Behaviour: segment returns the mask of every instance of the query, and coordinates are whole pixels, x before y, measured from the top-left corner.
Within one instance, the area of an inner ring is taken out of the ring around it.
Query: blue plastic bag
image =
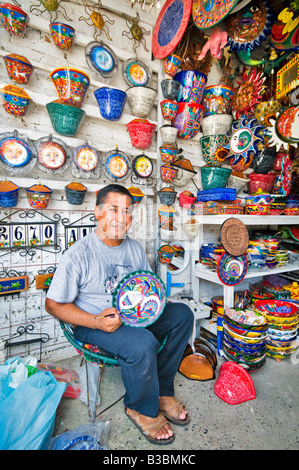
[[[3,364],[0,368],[0,450],[40,450],[46,448],[47,443],[53,433],[57,407],[66,388],[66,383],[58,382],[50,372],[44,372],[40,371],[29,377],[15,389],[8,385],[12,380],[10,370],[10,366]]]

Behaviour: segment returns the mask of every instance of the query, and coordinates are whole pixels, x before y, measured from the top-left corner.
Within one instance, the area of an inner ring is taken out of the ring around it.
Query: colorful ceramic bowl
[[[152,88],[141,86],[132,86],[126,91],[131,109],[133,115],[142,118],[147,118],[150,114],[155,102],[157,94],[157,91]]]
[[[3,207],[14,207],[16,206],[18,202],[19,190],[20,189],[17,185],[10,181],[0,181],[0,206]]]
[[[71,26],[63,23],[57,22],[52,22],[49,26],[50,32],[54,42],[56,46],[60,49],[65,51],[69,51],[73,43],[74,36],[75,32],[75,29]]]
[[[83,203],[87,189],[83,184],[75,182],[72,182],[65,186],[65,192],[68,203],[74,205],[80,205]]]
[[[75,107],[67,104],[66,103],[62,103],[59,100],[45,104],[54,130],[59,134],[72,137],[76,135],[84,119],[86,114],[84,110]]]
[[[127,97],[126,92],[119,89],[106,87],[102,87],[94,91],[95,97],[99,106],[100,113],[103,118],[110,121],[116,121],[120,119],[124,107],[126,102]]]
[[[204,91],[202,103],[204,107],[204,112],[205,116],[208,116],[216,114],[229,114],[231,110],[231,100],[233,95],[233,91],[231,87],[224,85],[218,84],[220,85],[210,86],[206,87]]]
[[[33,67],[29,60],[25,57],[17,54],[11,54],[3,57],[9,77],[17,83],[20,84],[27,84],[30,78],[33,71]]]
[[[179,68],[181,63],[181,59],[178,55],[172,54],[169,55],[163,59],[163,68],[165,73],[171,77],[173,77],[175,75]]]
[[[159,148],[161,159],[163,162],[164,163],[172,163],[175,159],[178,153],[178,148],[175,146],[167,145],[163,145],[159,147]]]
[[[207,80],[207,76],[201,72],[189,70],[185,70],[178,73],[173,78],[180,83],[180,87],[177,98],[177,102],[191,102],[200,104],[202,100],[203,94],[206,84]]]
[[[151,123],[145,119],[135,119],[126,124],[126,126],[130,135],[132,145],[136,148],[143,149],[147,149],[150,147],[154,133],[156,128],[156,124]]]
[[[204,160],[208,166],[214,166],[218,167],[222,166],[225,162],[225,158],[228,154],[228,150],[223,147],[228,143],[228,139],[226,135],[218,134],[213,135],[204,136],[199,139],[202,152],[202,155]]]
[[[202,186],[203,190],[206,190],[218,188],[225,188],[229,177],[232,171],[231,169],[215,167],[209,167],[205,166],[201,168],[201,174]]]
[[[249,191],[251,195],[252,195],[258,192],[267,193],[267,194],[271,193],[274,183],[276,177],[276,173],[261,174],[255,173],[253,172],[248,175],[250,180],[249,185]]]
[[[209,135],[221,134],[222,135],[227,133],[231,131],[233,116],[229,114],[216,114],[218,115],[213,115],[202,118],[200,125],[202,132],[204,136]]]
[[[161,112],[164,120],[172,121],[175,117],[176,116],[179,105],[175,102],[170,100],[164,100],[160,102],[160,104]]]
[[[168,264],[171,262],[175,252],[175,249],[170,245],[164,245],[159,248],[158,253],[160,263],[164,264]]]
[[[0,5],[0,19],[5,29],[13,36],[22,36],[26,28],[29,18],[27,14],[19,7],[9,3],[5,3]]]
[[[159,128],[161,137],[164,146],[165,145],[176,146],[176,138],[177,140],[178,129],[175,127],[167,124],[165,125],[164,125]]]
[[[31,99],[28,95],[22,88],[12,85],[7,85],[0,89],[0,94],[3,101],[3,105],[6,112],[13,115],[18,116],[22,116],[26,114]]]
[[[173,100],[171,101],[177,100],[177,96],[180,89],[180,82],[177,81],[172,79],[165,79],[161,81],[161,85],[162,93],[165,99],[166,99]]]
[[[175,119],[173,121],[173,126],[177,128],[178,132],[177,137],[184,139],[191,139],[196,136],[199,130],[199,126],[201,119],[203,115],[203,107],[201,104],[194,102],[180,102],[178,108]]]
[[[174,179],[177,173],[178,169],[168,164],[165,164],[160,167],[160,172],[161,180],[168,183],[173,182]]]
[[[36,184],[26,189],[28,202],[29,202],[30,206],[34,208],[35,209],[45,209],[48,205],[52,191],[50,188],[44,185],[40,184]]]
[[[81,107],[84,99],[85,95],[90,83],[90,79],[86,73],[81,71],[74,68],[66,67],[57,68],[50,73],[50,76],[57,90],[60,101],[77,107]]]

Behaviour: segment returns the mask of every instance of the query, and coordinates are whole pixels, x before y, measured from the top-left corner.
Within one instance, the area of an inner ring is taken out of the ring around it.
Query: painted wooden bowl
[[[70,50],[73,43],[74,36],[75,32],[75,30],[72,26],[59,22],[52,22],[49,26],[50,32],[54,42],[56,46],[60,49],[65,51],[69,51]]]
[[[135,119],[126,124],[126,126],[130,135],[132,145],[136,148],[142,149],[146,149],[150,147],[154,133],[156,128],[156,124],[151,123],[145,119]]]
[[[3,106],[6,112],[13,115],[18,116],[22,116],[26,114],[31,99],[28,95],[23,89],[14,85],[7,85],[0,89],[0,94],[3,102]]]
[[[9,77],[17,83],[20,84],[27,84],[30,78],[33,71],[33,67],[29,60],[25,57],[17,54],[10,54],[3,57]]]
[[[116,121],[120,119],[124,107],[126,102],[127,96],[126,92],[119,89],[107,87],[102,87],[94,91],[95,97],[99,106],[100,113],[103,118],[110,121]]]
[[[78,107],[81,107],[87,90],[89,88],[90,80],[88,75],[84,72],[74,68],[66,67],[61,67],[53,70],[50,74],[50,76],[55,86],[60,100],[65,103]]]
[[[23,10],[17,6],[9,3],[5,3],[0,5],[0,19],[5,29],[13,36],[22,36],[26,28],[29,18],[27,14]]]
[[[140,118],[148,118],[153,107],[157,96],[157,91],[152,88],[148,87],[140,86],[133,86],[126,90],[127,95],[129,104],[131,108],[132,114]]]

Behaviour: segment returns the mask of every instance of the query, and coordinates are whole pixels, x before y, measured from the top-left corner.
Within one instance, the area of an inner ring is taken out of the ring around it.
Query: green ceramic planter
[[[66,136],[75,136],[78,131],[80,126],[84,119],[86,114],[85,111],[79,108],[56,101],[46,104],[46,105],[53,128],[57,133]]]
[[[229,177],[232,171],[233,170],[225,168],[217,167],[201,167],[201,174],[202,186],[203,190],[213,189],[220,188],[225,188]]]

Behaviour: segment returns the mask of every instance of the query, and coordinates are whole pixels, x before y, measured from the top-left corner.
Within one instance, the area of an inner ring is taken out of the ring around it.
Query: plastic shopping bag
[[[44,372],[40,371],[30,376],[15,388],[11,387],[12,380],[11,371],[11,365],[0,365],[0,450],[33,450],[44,449],[53,433],[57,407],[66,388],[66,384],[57,382],[53,375],[49,372]]]

